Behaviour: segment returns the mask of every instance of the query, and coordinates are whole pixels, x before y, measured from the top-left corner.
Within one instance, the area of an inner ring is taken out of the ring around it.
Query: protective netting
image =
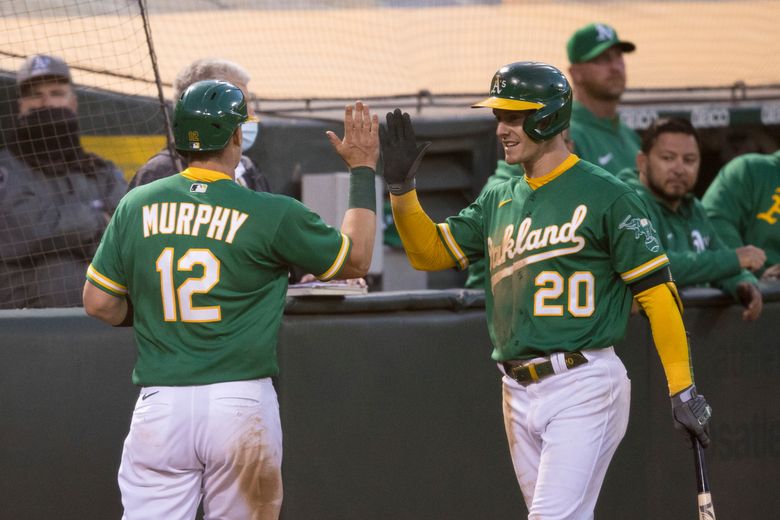
[[[414,95],[423,91],[435,96],[464,95],[476,98],[485,93],[492,73],[504,63],[521,60],[546,61],[567,70],[565,43],[575,29],[595,20],[616,26],[621,38],[635,42],[638,50],[626,58],[630,88],[654,89],[776,85],[780,84],[780,68],[775,66],[780,44],[775,32],[780,15],[780,2],[768,0],[713,1],[369,0],[3,0],[0,4],[0,193],[0,307],[79,305],[84,272],[109,217],[135,170],[166,143],[166,120],[158,94],[170,100],[176,72],[193,60],[208,57],[224,58],[242,64],[253,78],[248,89],[260,108],[285,100],[360,99]],[[58,57],[68,64],[78,105],[60,97],[59,106],[41,108],[41,99],[57,92],[32,92],[26,104],[19,102],[18,73],[26,58],[37,53]]]
[[[780,49],[774,30],[780,17],[780,3],[773,0],[651,1],[609,0],[574,1],[510,0],[223,0],[205,1],[153,0],[146,2],[163,84],[169,85],[182,65],[202,57],[223,57],[243,64],[253,76],[252,92],[262,99],[346,98],[410,94],[426,89],[436,94],[483,92],[486,78],[501,64],[525,59],[544,61],[566,69],[565,42],[575,29],[594,20],[610,24],[617,28],[621,37],[637,43],[638,51],[629,57],[630,87],[649,88],[708,86],[729,86],[740,80],[749,85],[780,84],[780,70],[772,65]],[[0,69],[12,72],[19,66],[21,57],[36,52],[57,52],[78,68],[77,82],[130,94],[154,94],[152,74],[137,0],[86,1],[16,0],[3,2],[0,12],[4,40],[0,46]]]

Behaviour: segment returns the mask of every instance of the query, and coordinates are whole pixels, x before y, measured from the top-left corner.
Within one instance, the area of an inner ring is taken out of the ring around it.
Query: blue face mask
[[[259,124],[256,122],[246,122],[242,124],[242,151],[247,151],[252,147],[256,140],[257,136],[259,132]]]

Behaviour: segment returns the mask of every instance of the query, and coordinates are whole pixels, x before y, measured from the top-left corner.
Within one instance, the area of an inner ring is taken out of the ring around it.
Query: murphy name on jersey
[[[194,236],[202,236],[232,244],[237,232],[247,220],[248,214],[234,209],[206,204],[197,204],[186,202],[163,202],[142,206],[142,229],[144,238],[159,234],[170,234]]]

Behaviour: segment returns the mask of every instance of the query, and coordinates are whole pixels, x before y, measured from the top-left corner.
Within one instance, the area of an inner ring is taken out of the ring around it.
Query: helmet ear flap
[[[523,128],[526,134],[533,139],[537,141],[542,141],[550,139],[561,132],[569,126],[572,102],[571,91],[567,91],[564,95],[558,96],[548,101],[545,106],[535,112],[526,119],[523,124]]]

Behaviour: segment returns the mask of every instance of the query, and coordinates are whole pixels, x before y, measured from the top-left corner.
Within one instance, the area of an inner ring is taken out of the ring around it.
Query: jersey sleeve
[[[86,274],[88,281],[105,292],[114,296],[123,297],[128,294],[127,283],[127,276],[121,252],[120,243],[123,214],[123,205],[120,201],[120,205],[108,225]]]
[[[628,192],[618,197],[609,207],[604,216],[604,224],[609,241],[609,245],[614,269],[626,284],[632,284],[668,265],[669,261],[646,208],[636,194],[632,192]]]
[[[747,223],[750,213],[750,184],[752,180],[750,175],[746,175],[747,165],[745,160],[736,159],[723,167],[711,184],[704,195],[702,201],[708,216],[712,221],[718,231],[719,235],[727,246],[735,249],[745,245],[742,238],[747,227]]]
[[[475,202],[465,208],[456,216],[447,218],[445,222],[438,225],[439,236],[450,254],[456,262],[457,267],[461,270],[466,269],[471,262],[484,256],[485,239],[483,215],[483,206],[485,191]]]
[[[286,212],[278,228],[273,241],[273,247],[277,255],[286,263],[298,266],[313,274],[319,279],[325,281],[330,280],[338,274],[344,265],[351,249],[351,242],[348,236],[325,223],[320,216],[313,212],[297,201],[291,201],[291,205]]]

